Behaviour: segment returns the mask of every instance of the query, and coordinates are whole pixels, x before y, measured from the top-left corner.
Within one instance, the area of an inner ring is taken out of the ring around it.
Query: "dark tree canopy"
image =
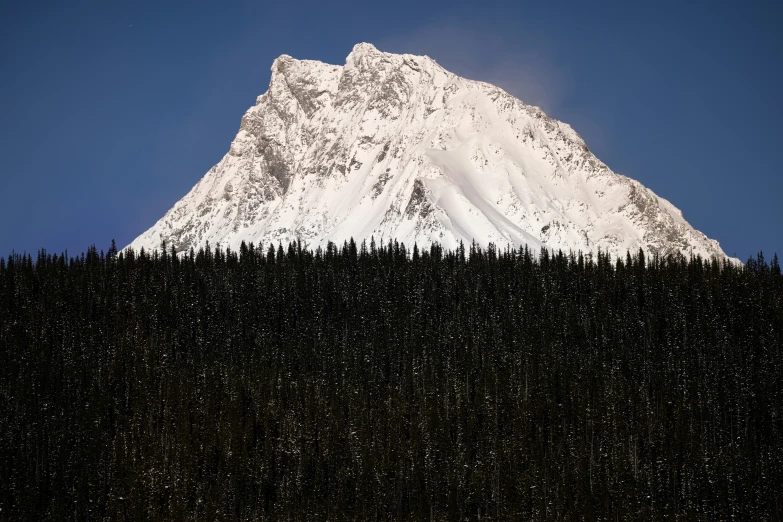
[[[238,252],[212,249],[175,255],[174,251],[98,253],[94,247],[75,259],[43,252],[0,259],[0,520],[528,520],[780,519],[783,515],[783,284],[776,255],[769,265],[761,255],[740,267],[712,260],[630,255],[618,258],[461,247],[457,251],[349,242],[314,252],[300,245],[242,245]]]

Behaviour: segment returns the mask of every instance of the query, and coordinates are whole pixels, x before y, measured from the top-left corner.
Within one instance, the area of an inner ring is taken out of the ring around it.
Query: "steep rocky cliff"
[[[427,57],[384,53],[369,44],[357,44],[342,67],[282,55],[274,61],[269,88],[246,113],[228,153],[167,214],[129,246],[157,249],[163,241],[181,251],[206,244],[236,247],[243,241],[269,244],[300,239],[310,247],[353,239],[398,240],[409,246],[438,242],[450,249],[460,242],[538,247],[588,252],[605,251],[617,256],[641,248],[650,253],[678,252],[725,258],[719,244],[691,227],[676,207],[633,180],[613,172],[594,156],[569,125],[549,118],[537,107],[529,106],[495,86],[458,77]]]

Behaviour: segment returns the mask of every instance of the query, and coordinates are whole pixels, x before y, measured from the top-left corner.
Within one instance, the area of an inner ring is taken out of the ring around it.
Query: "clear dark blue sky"
[[[616,171],[636,179],[674,203],[695,227],[720,242],[726,252],[744,259],[760,250],[783,254],[783,124],[783,9],[780,2],[574,2],[404,2],[194,2],[122,0],[86,2],[0,2],[0,254],[39,250],[80,252],[92,243],[105,250],[113,237],[121,247],[154,223],[222,157],[238,129],[241,115],[268,86],[271,62],[280,54],[341,64],[355,43],[367,41],[386,51],[427,54],[457,74],[494,83],[575,127],[598,157]]]

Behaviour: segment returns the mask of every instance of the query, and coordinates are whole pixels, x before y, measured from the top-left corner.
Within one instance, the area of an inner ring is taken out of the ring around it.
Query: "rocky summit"
[[[281,56],[274,61],[269,88],[242,117],[239,131],[227,154],[161,219],[129,245],[134,249],[156,249],[164,242],[179,252],[207,245],[236,248],[242,243],[275,244],[299,240],[310,248],[349,240],[399,241],[411,248],[415,242],[422,248],[436,242],[448,249],[470,244],[540,248],[587,253],[601,251],[618,257],[642,249],[649,254],[679,253],[726,258],[718,243],[691,227],[677,208],[633,179],[615,173],[593,155],[584,142],[569,125],[547,117],[539,108],[526,104],[494,85],[462,78],[445,70],[429,57],[381,52],[369,43],[356,44],[343,66]]]

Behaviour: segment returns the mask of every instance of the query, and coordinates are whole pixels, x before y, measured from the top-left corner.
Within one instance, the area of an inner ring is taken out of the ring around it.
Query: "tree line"
[[[0,520],[535,520],[780,519],[783,515],[783,284],[778,259],[750,258],[745,266],[699,258],[647,256],[641,251],[618,259],[570,253],[461,246],[454,251],[352,241],[312,251],[300,245],[242,245],[239,251],[208,247],[197,252],[95,250],[76,257],[44,252],[0,258]]]

